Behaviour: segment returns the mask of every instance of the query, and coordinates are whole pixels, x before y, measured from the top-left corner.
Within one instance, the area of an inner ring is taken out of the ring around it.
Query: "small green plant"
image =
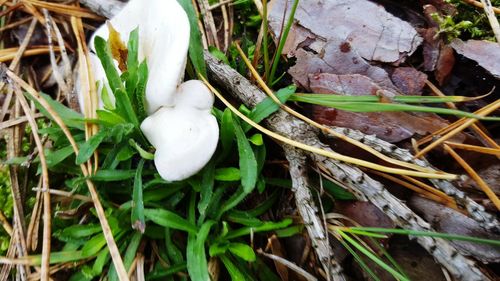
[[[277,202],[279,189],[272,191],[267,188],[266,179],[261,173],[266,159],[266,148],[262,135],[253,132],[248,124],[243,124],[228,110],[212,109],[220,125],[220,141],[218,150],[207,166],[195,176],[181,182],[167,182],[160,178],[151,160],[154,149],[143,136],[139,126],[145,117],[144,94],[148,74],[146,62],[139,62],[137,58],[138,30],[130,32],[125,72],[120,75],[114,66],[110,43],[101,38],[94,39],[96,52],[104,68],[112,92],[103,94],[104,109],[97,111],[98,119],[86,120],[79,114],[53,100],[47,95],[42,95],[64,120],[78,143],[81,152],[75,156],[70,145],[59,127],[48,126],[39,131],[51,140],[53,146],[45,152],[51,173],[62,175],[64,185],[73,193],[86,195],[85,180],[89,179],[93,181],[101,194],[112,233],[123,257],[125,267],[129,269],[142,245],[154,244],[161,249],[153,271],[145,276],[149,280],[172,278],[175,273],[187,271],[192,280],[209,280],[208,261],[209,257],[221,262],[232,277],[236,279],[242,276],[256,281],[265,273],[268,278],[275,279],[271,270],[262,270],[265,265],[258,259],[249,243],[249,238],[264,232],[281,230],[284,236],[299,233],[302,229],[292,225],[292,220],[264,221],[259,218]],[[91,260],[77,269],[70,280],[91,280],[104,275],[110,280],[117,280],[117,275],[112,266],[108,267],[110,257],[104,236],[94,213],[82,225],[77,218],[69,220],[54,217],[54,235],[63,245],[60,250],[51,253],[51,263]],[[259,122],[280,108],[270,100],[266,100],[253,109],[241,109],[250,119]],[[87,178],[83,176],[78,166],[96,157],[98,161],[98,170]],[[248,195],[255,192],[262,194],[264,199],[250,209],[243,204]],[[99,132],[85,141],[84,121],[89,121],[99,126]],[[68,207],[77,209],[87,203],[73,200]],[[31,261],[40,264],[41,256],[30,256]],[[41,112],[50,116],[41,106],[37,105]],[[287,89],[287,96],[291,95],[295,89]],[[115,98],[115,104],[108,97],[112,94]],[[254,263],[259,263],[258,269]]]
[[[457,11],[455,14],[442,17],[435,15],[432,17],[439,23],[440,29],[440,33],[444,34],[448,40],[459,37],[463,39],[478,39],[495,41],[493,32],[483,9],[476,7],[474,7],[460,0],[445,0],[449,3],[452,4],[456,7]],[[500,0],[491,0],[492,5],[496,7],[500,6]],[[500,19],[500,17],[496,16]]]

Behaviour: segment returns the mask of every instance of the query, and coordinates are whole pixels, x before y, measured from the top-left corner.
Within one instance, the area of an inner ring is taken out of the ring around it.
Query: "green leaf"
[[[178,2],[183,8],[188,16],[190,25],[190,35],[189,52],[189,56],[194,67],[198,73],[204,77],[207,77],[206,71],[206,67],[204,58],[203,53],[203,47],[201,39],[201,35],[197,25],[198,18],[192,4],[191,0],[177,0]]]
[[[142,234],[138,232],[135,232],[132,236],[132,237],[128,243],[127,250],[126,250],[123,262],[126,269],[129,270],[136,256],[137,250],[140,244],[142,238]]]
[[[240,170],[234,167],[228,167],[226,168],[219,168],[215,170],[215,180],[222,181],[239,181],[241,178]]]
[[[229,232],[225,237],[227,239],[231,239],[243,236],[248,235],[251,233],[264,232],[271,231],[284,228],[289,226],[293,221],[290,219],[286,219],[280,222],[265,222],[261,225],[256,227],[245,227],[235,230]]]
[[[252,248],[246,244],[240,243],[231,243],[228,248],[230,252],[246,261],[251,262],[252,262],[256,260],[256,256]]]
[[[223,53],[225,52],[220,51],[220,50],[213,46],[209,46],[208,49],[211,55],[212,55],[219,60],[220,60],[226,64],[229,65],[229,62],[227,56]]]
[[[119,74],[116,68],[111,54],[111,50],[109,45],[103,37],[96,36],[94,40],[94,45],[96,53],[100,60],[106,75],[108,82],[113,93],[120,89],[125,90],[123,85]]]
[[[195,225],[191,223],[177,214],[167,210],[159,209],[144,209],[144,215],[150,220],[157,224],[162,226],[184,231],[195,234],[198,230]]]
[[[130,70],[135,70],[138,66],[139,43],[139,27],[137,27],[129,33],[129,38],[127,48],[127,69],[130,73]]]
[[[175,263],[180,263],[184,262],[183,252],[175,245],[171,238],[171,231],[169,228],[165,228],[165,245],[167,254],[170,259]]]
[[[146,281],[152,280],[156,280],[158,279],[165,280],[165,277],[167,277],[179,272],[184,271],[187,267],[185,262],[182,263],[173,265],[165,269],[165,268],[156,269],[151,273],[146,276]]]
[[[129,139],[129,145],[133,147],[139,154],[143,159],[149,160],[153,160],[154,158],[154,154],[149,152],[145,150],[133,139]]]
[[[73,147],[69,145],[55,151],[50,150],[46,150],[45,157],[46,155],[46,161],[49,168],[52,168],[66,159],[71,155],[74,154]]]
[[[133,193],[132,199],[133,205],[131,214],[131,218],[132,228],[138,230],[139,232],[144,233],[146,225],[145,226],[144,208],[143,193],[142,176],[142,172],[144,165],[144,159],[140,159],[136,172],[134,180]]]
[[[230,149],[232,144],[234,140],[234,134],[235,136],[234,130],[233,119],[231,111],[227,108],[226,108],[223,113],[221,122],[220,139],[224,150],[227,151]]]
[[[80,165],[86,162],[93,154],[99,145],[103,142],[107,135],[107,131],[102,130],[93,136],[80,147],[78,155],[76,158],[76,165]]]
[[[233,208],[243,201],[248,194],[249,193],[244,192],[243,187],[239,187],[235,193],[223,203],[221,207],[218,208],[217,218],[218,216],[218,218],[222,216],[225,212]]]
[[[148,115],[146,109],[146,102],[145,95],[146,87],[149,75],[148,68],[146,59],[139,66],[137,73],[138,78],[137,82],[137,86],[134,95],[134,99],[136,107],[137,115],[141,123]]]
[[[209,255],[212,257],[224,254],[228,249],[229,247],[229,243],[214,243],[210,245],[209,250]]]
[[[265,99],[255,106],[248,116],[252,120],[257,123],[259,123],[266,118],[277,111],[281,107],[269,97],[265,98]],[[276,97],[283,103],[284,103],[295,93],[296,89],[296,85],[290,85],[290,86],[283,88],[279,90],[275,93]],[[248,131],[252,126],[246,123],[243,127],[245,131]]]
[[[260,220],[253,216],[249,215],[246,211],[242,211],[236,210],[233,209],[228,212],[225,217],[228,221],[233,222],[247,226],[255,227],[259,226],[263,224],[263,221]]]
[[[83,116],[79,113],[65,106],[60,102],[56,101],[46,94],[40,92],[40,95],[60,117],[64,121],[65,125],[71,128],[75,128],[80,130],[84,130],[84,124],[85,120]],[[46,117],[54,121],[51,114],[48,113],[42,105],[28,94],[24,94],[27,98],[34,102],[36,108]]]
[[[254,153],[250,144],[238,121],[234,120],[233,126],[234,128],[238,146],[239,158],[239,163],[241,175],[241,182],[245,193],[250,193],[254,188],[256,184],[258,174],[257,171],[257,162]]]
[[[116,105],[116,109],[119,113],[121,116],[123,118],[134,125],[135,127],[139,127],[139,122],[133,107],[130,99],[127,93],[124,89],[117,89],[115,92]]]
[[[109,260],[110,259],[109,250],[106,248],[105,248],[101,250],[97,256],[94,263],[92,267],[92,276],[100,276],[102,273],[104,267]]]
[[[95,174],[90,177],[93,181],[102,181],[107,182],[116,181],[120,181],[128,179],[134,178],[136,170],[98,170]]]
[[[63,230],[61,234],[62,236],[66,236],[74,238],[81,238],[88,237],[94,234],[101,232],[101,226],[99,225],[71,225],[73,226],[65,227]]]
[[[400,273],[391,267],[370,251],[343,232],[344,231],[337,230],[337,231],[342,237],[344,239],[349,243],[352,245],[362,253],[385,270],[389,272],[394,277],[399,280],[409,281],[409,279],[404,276]]]
[[[337,184],[331,181],[322,178],[322,187],[331,195],[336,199],[343,200],[353,200],[357,198],[354,195]]]
[[[119,124],[126,123],[125,119],[124,119],[119,115],[113,111],[103,110],[97,110],[98,121],[107,125],[115,125]]]
[[[263,138],[262,134],[258,133],[257,133],[253,135],[249,138],[249,141],[253,143],[254,145],[258,146],[262,146],[264,144],[263,139]]]
[[[304,227],[303,225],[293,225],[295,226],[288,227],[283,229],[275,230],[276,234],[279,238],[284,238],[289,237],[302,233],[302,231]]]
[[[86,243],[85,244],[82,249],[82,255],[87,256],[91,256],[95,255],[106,245],[106,241],[103,233],[101,233],[95,236]]]
[[[210,280],[207,263],[205,251],[205,242],[209,233],[210,229],[215,222],[213,221],[207,221],[201,226],[200,230],[197,234],[191,233],[188,235],[187,252],[187,267],[190,277],[194,281],[206,281]]]
[[[96,88],[102,87],[101,94],[101,99],[104,105],[104,108],[107,110],[114,110],[115,108],[114,103],[111,98],[110,94],[107,87],[102,81],[95,82],[102,85],[98,85]]]
[[[419,236],[436,237],[444,239],[453,240],[458,240],[479,243],[489,244],[493,245],[500,246],[500,240],[494,240],[467,236],[443,233],[424,231],[420,231],[401,229],[382,228],[370,227],[353,227],[346,229],[347,233],[349,229],[361,231],[380,233],[387,233],[403,235]]]
[[[307,95],[295,95],[290,98],[290,100],[325,106],[342,110],[354,112],[397,112],[401,111],[420,112],[424,112],[460,116],[458,117],[476,118],[482,120],[487,120],[496,121],[500,120],[500,117],[483,117],[470,113],[458,110],[443,108],[412,105],[395,103],[371,102],[352,102],[330,101],[327,97],[333,95],[316,95],[311,97]]]
[[[201,185],[200,200],[198,204],[198,210],[200,214],[200,217],[204,218],[208,207],[212,198],[214,185],[215,175],[215,164],[212,159],[205,167],[203,170]]]
[[[231,277],[232,281],[246,281],[245,276],[237,267],[226,255],[219,256],[222,261]]]

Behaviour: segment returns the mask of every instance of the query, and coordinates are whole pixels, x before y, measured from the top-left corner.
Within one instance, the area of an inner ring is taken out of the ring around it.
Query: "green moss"
[[[10,182],[8,170],[7,166],[0,166],[0,210],[8,219],[12,218],[13,207],[13,203],[11,194],[10,189]],[[10,237],[8,235],[1,227],[0,230],[0,255],[4,255],[9,246]]]
[[[446,34],[448,40],[459,37],[463,39],[478,39],[495,41],[494,35],[485,13],[483,9],[471,6],[472,5],[467,4],[460,0],[446,0],[446,2],[453,4],[457,9],[457,13],[452,16],[445,16],[438,19],[440,26],[440,32]],[[500,0],[491,0],[493,6],[498,7],[500,6]],[[497,14],[497,17],[500,21],[500,18]]]

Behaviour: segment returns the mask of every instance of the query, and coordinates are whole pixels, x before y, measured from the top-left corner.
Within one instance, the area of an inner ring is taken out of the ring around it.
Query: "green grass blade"
[[[195,234],[190,233],[188,237],[187,252],[187,267],[190,277],[194,281],[201,281],[210,280],[207,263],[205,251],[205,242],[208,236],[209,232],[211,228],[215,223],[214,221],[207,221],[200,227],[200,231],[195,235]]]
[[[132,228],[139,231],[140,233],[144,233],[146,225],[145,224],[144,207],[143,194],[142,173],[145,161],[142,157],[137,167],[136,173],[134,179],[133,192],[132,201],[132,205],[131,218]]]
[[[378,277],[370,268],[364,261],[360,255],[353,250],[349,244],[342,240],[339,240],[339,241],[348,251],[353,257],[354,259],[367,274],[375,281],[382,281]]]
[[[243,236],[248,235],[251,233],[263,232],[276,230],[277,229],[281,229],[289,226],[293,221],[290,219],[285,219],[280,222],[265,222],[261,225],[256,227],[245,227],[235,230],[229,232],[225,237],[227,239],[231,239]]]
[[[289,99],[292,101],[300,101],[301,98],[306,97],[310,98],[317,99],[329,102],[381,102],[381,97],[373,95],[367,95],[351,96],[331,94],[298,93],[296,93]],[[463,96],[419,96],[403,95],[399,95],[391,98],[394,102],[409,103],[436,103],[457,102],[461,102],[466,101],[471,99]]]
[[[94,44],[97,55],[100,60],[106,75],[109,85],[114,94],[118,89],[125,91],[125,89],[121,80],[120,75],[114,64],[112,55],[111,54],[111,50],[109,44],[101,37],[97,36],[94,40]]]
[[[192,5],[191,0],[177,0],[179,4],[183,7],[188,17],[190,25],[190,35],[189,52],[189,56],[194,67],[198,74],[202,75],[203,77],[207,77],[206,71],[206,67],[204,58],[203,53],[203,47],[201,39],[201,35],[197,23],[197,19],[196,13]]]
[[[249,142],[242,128],[237,120],[233,120],[233,126],[236,137],[238,149],[239,157],[239,163],[241,175],[241,182],[243,189],[246,194],[250,193],[255,187],[257,180],[258,173],[257,172],[257,163],[255,155]]]
[[[268,31],[268,21],[267,16],[268,18],[267,0],[263,0],[262,2],[263,8],[262,22],[263,34],[263,45],[262,47],[264,59],[264,77],[266,80],[269,76],[270,71],[269,56],[269,51],[268,46],[269,48]]]
[[[352,227],[348,229],[370,232],[387,233],[402,235],[421,236],[434,237],[441,238],[449,240],[458,240],[477,243],[489,244],[497,246],[500,246],[500,240],[496,240],[465,236],[452,234],[434,232],[420,231],[409,230],[401,229],[375,228],[376,227]]]
[[[337,230],[337,231],[343,238],[357,249],[366,256],[385,270],[390,273],[396,278],[402,281],[410,281],[407,278],[387,264],[374,254],[370,251],[365,248],[360,244],[346,234],[342,231],[341,230]]]
[[[245,275],[241,272],[233,262],[225,255],[221,255],[220,258],[227,270],[230,276],[232,281],[246,281]]]
[[[162,226],[184,231],[195,234],[199,231],[196,226],[188,221],[177,214],[167,210],[159,209],[145,209],[144,212],[145,217],[149,219],[155,223]]]
[[[86,162],[92,156],[99,145],[103,142],[107,135],[107,131],[102,130],[93,136],[81,146],[77,157],[76,158],[76,165],[80,165]]]
[[[397,112],[402,111],[435,113],[440,114],[452,115],[462,117],[473,118],[482,120],[499,121],[500,117],[483,117],[470,113],[458,110],[444,108],[420,106],[404,104],[373,102],[335,102],[304,96],[294,96],[291,100],[324,106],[352,112]]]
[[[280,60],[281,54],[288,36],[288,34],[293,23],[296,10],[299,3],[299,0],[294,0],[291,11],[284,30],[283,30],[275,55],[274,55],[272,67],[269,75],[268,84],[271,84],[271,87],[274,83],[274,77]]]

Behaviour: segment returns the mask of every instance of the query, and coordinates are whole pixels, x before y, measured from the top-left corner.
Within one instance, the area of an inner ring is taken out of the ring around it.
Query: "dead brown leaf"
[[[495,77],[495,78],[500,79],[500,48],[497,43],[493,42],[477,40],[469,40],[465,42],[459,39],[454,39],[450,44],[456,52],[470,59],[475,61],[482,67]]]
[[[286,53],[298,47],[304,38],[315,39],[317,45],[313,47],[319,54],[324,47],[324,44],[329,42],[332,38],[349,42],[358,51],[360,56],[366,60],[386,62],[398,64],[415,51],[422,41],[420,37],[412,26],[389,13],[382,6],[367,0],[350,0],[328,1],[311,0],[300,2],[295,15],[296,23],[290,32],[294,36],[295,47],[288,45]],[[292,0],[273,0],[270,7],[269,20],[271,28],[275,35],[279,35],[282,25],[285,7],[291,7]],[[313,34],[295,34],[302,31],[296,26],[303,27]],[[289,10],[284,18],[288,19]]]

